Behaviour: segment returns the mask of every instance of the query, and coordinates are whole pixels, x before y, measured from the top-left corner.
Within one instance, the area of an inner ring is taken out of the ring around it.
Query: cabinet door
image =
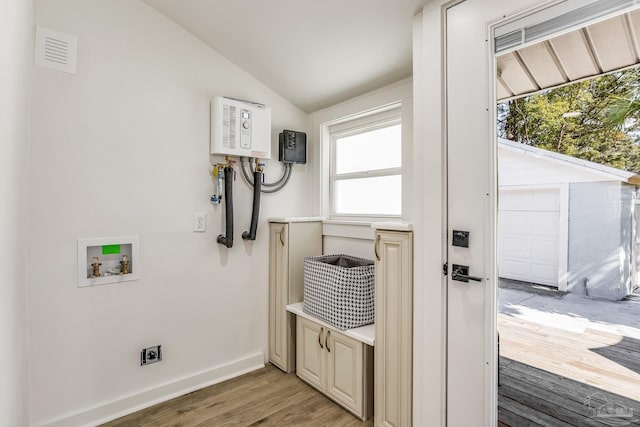
[[[374,378],[375,390],[374,396],[375,426],[410,427],[412,420],[412,305],[413,269],[412,257],[412,234],[408,232],[376,231],[375,297],[375,374]]]
[[[293,364],[290,356],[292,349],[288,349],[293,333],[289,316],[285,309],[288,302],[288,250],[287,239],[288,235],[287,224],[274,223],[270,225],[269,276],[269,358],[272,363],[286,372],[292,372]]]
[[[324,345],[326,329],[316,323],[300,317],[297,318],[297,354],[296,372],[299,377],[323,392],[325,389],[325,369],[326,359]]]
[[[327,376],[327,394],[332,398],[353,412],[360,417],[363,417],[363,344],[360,342],[334,331],[330,330],[326,332]]]

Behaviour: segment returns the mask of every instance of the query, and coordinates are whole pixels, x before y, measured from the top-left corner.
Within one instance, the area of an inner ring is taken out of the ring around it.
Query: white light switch
[[[196,232],[205,232],[206,228],[206,214],[202,212],[194,212],[193,219],[193,231]]]

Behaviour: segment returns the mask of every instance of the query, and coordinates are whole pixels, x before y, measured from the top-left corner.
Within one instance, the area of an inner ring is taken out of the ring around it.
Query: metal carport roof
[[[603,20],[541,42],[510,51],[497,57],[497,99],[501,101],[519,97],[542,90],[556,87],[620,70],[640,64],[640,8]]]

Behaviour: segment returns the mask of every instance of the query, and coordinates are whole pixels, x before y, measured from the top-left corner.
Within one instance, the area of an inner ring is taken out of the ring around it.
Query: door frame
[[[631,251],[632,249],[632,287],[640,286],[640,229],[639,231],[640,223],[640,201],[637,197],[638,193],[638,187],[634,194],[634,199],[632,204],[633,208],[632,219],[633,224],[632,226],[633,234]]]
[[[447,279],[442,273],[442,267],[447,258],[447,137],[447,83],[446,78],[447,62],[446,51],[447,9],[469,0],[430,0],[414,18],[413,47],[414,119],[414,184],[416,199],[409,216],[415,225],[414,242],[414,317],[414,344],[413,425],[447,426]],[[490,106],[495,104],[496,57],[492,49],[493,41],[491,36],[497,26],[526,17],[565,0],[524,0],[515,4],[503,2],[496,9],[496,22],[486,22],[487,55],[490,68],[486,105],[480,106],[486,108],[490,122],[495,124],[496,112]],[[493,254],[487,258],[485,269],[491,279],[487,292],[497,293],[496,274],[497,259],[495,251],[497,207],[497,179],[493,203],[489,202],[487,208],[491,207],[486,226],[493,228]],[[485,401],[493,407],[481,424],[489,426],[497,423],[497,385],[490,382],[489,390],[485,390]],[[497,325],[497,302],[488,305],[489,325]],[[487,172],[489,178],[498,176],[495,160]],[[491,125],[489,139],[496,140],[495,126]],[[491,144],[493,159],[497,157],[497,144]],[[487,362],[494,365],[489,371],[497,374],[497,361]],[[585,5],[589,0],[581,0]]]
[[[564,183],[558,184],[522,185],[507,186],[503,187],[498,186],[498,197],[500,192],[523,191],[529,190],[534,191],[557,190],[559,193],[559,219],[558,242],[558,290],[567,292],[568,283],[568,256],[569,234],[569,223],[568,219],[569,211],[569,184]],[[499,231],[496,227],[497,238],[499,238]],[[498,206],[498,214],[499,212],[499,204]],[[499,262],[499,258],[495,261]]]

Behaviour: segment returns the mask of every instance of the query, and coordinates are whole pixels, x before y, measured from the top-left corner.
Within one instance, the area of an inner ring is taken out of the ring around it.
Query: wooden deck
[[[516,427],[536,425],[551,426],[571,426],[640,425],[640,340],[591,329],[578,333],[525,321],[503,314],[499,314],[500,350],[499,425]]]

